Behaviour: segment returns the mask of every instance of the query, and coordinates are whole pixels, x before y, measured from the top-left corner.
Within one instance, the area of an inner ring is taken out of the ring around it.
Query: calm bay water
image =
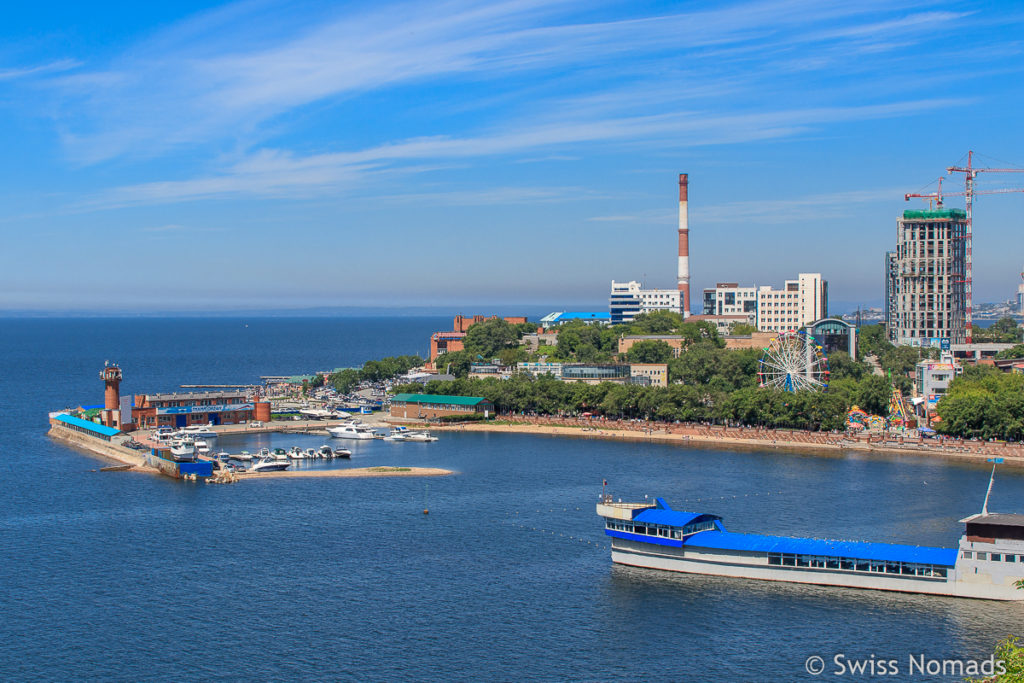
[[[127,473],[95,473],[100,461],[52,442],[45,436],[46,410],[102,400],[98,371],[106,359],[122,363],[125,392],[174,390],[181,383],[257,382],[259,376],[356,365],[369,358],[424,350],[429,332],[449,326],[449,319],[275,319],[250,320],[1,320],[0,431],[0,544],[4,558],[0,591],[0,680],[662,680],[713,681],[810,680],[803,663],[809,655],[897,658],[906,672],[908,655],[985,657],[999,637],[1024,630],[1023,605],[673,575],[612,566],[594,505],[603,477],[622,498],[662,495],[678,507],[722,514],[730,530],[952,545],[961,532],[956,520],[979,509],[989,474],[983,467],[908,457],[825,456],[501,435],[445,433],[437,444],[356,444],[352,466],[384,464],[438,466],[459,471],[449,478],[246,482],[235,486],[207,486]],[[1006,468],[997,478],[992,508],[1024,510],[1024,475]],[[273,435],[272,445],[319,446],[324,437]],[[221,438],[228,451],[258,445],[256,437]],[[899,675],[888,680],[937,680]],[[425,496],[432,513],[421,515]]]

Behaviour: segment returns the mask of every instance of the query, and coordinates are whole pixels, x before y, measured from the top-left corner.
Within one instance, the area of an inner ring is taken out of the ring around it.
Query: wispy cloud
[[[8,81],[68,71],[81,66],[81,62],[70,59],[63,59],[39,65],[25,67],[9,68],[0,68],[0,81]]]
[[[711,206],[695,207],[691,214],[694,220],[706,224],[720,223],[781,225],[811,220],[817,221],[834,216],[848,214],[850,205],[857,204],[875,204],[901,199],[905,190],[897,188],[877,189],[818,194],[784,199],[732,202]]]
[[[87,164],[123,155],[152,156],[182,146],[240,144],[247,147],[281,131],[282,117],[319,102],[337,106],[368,93],[410,89],[412,106],[430,106],[434,96],[414,90],[420,85],[460,83],[468,89],[511,98],[524,87],[518,75],[530,73],[531,102],[488,113],[491,127],[526,107],[534,117],[569,92],[589,98],[595,114],[603,109],[614,119],[644,110],[678,110],[679,103],[765,89],[764,74],[774,63],[805,71],[850,69],[840,59],[851,50],[886,49],[897,39],[905,50],[913,47],[924,31],[955,25],[963,13],[915,10],[915,2],[894,8],[879,0],[827,6],[810,0],[779,0],[733,3],[709,9],[596,21],[588,20],[579,3],[509,0],[483,4],[462,0],[437,3],[392,3],[374,10],[347,10],[303,16],[288,7],[262,3],[242,3],[200,16],[158,34],[102,67],[51,81],[62,104],[60,119],[69,153]],[[617,99],[631,84],[640,85],[629,100]],[[902,11],[902,16],[878,18],[880,14]],[[659,83],[651,82],[651,72],[662,75]],[[732,67],[730,77],[719,67]]]
[[[298,156],[282,150],[262,150],[235,163],[221,173],[185,180],[153,182],[115,188],[90,199],[86,206],[98,208],[243,196],[273,197],[277,196],[308,197],[363,185],[375,176],[407,172],[406,164],[431,160],[462,159],[533,152],[539,149],[571,145],[658,140],[675,148],[682,148],[780,138],[820,124],[900,116],[919,111],[964,104],[966,100],[934,99],[855,107],[831,107],[724,116],[706,112],[589,121],[584,119],[559,123],[543,123],[476,137],[453,138],[441,136],[407,140],[353,152]]]

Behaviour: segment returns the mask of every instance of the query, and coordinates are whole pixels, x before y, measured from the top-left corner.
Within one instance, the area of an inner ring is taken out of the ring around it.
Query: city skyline
[[[1015,132],[1024,94],[1012,87],[1024,65],[1019,39],[1024,13],[1011,3],[864,3],[845,8],[795,1],[731,3],[711,9],[653,3],[448,2],[437,6],[252,2],[145,8],[130,14],[99,6],[21,7],[11,13],[0,58],[0,111],[8,152],[0,163],[4,253],[0,310],[145,310],[292,309],[346,306],[605,306],[612,279],[675,288],[678,173],[690,174],[690,284],[694,293],[722,281],[777,286],[801,272],[822,272],[834,307],[881,304],[884,254],[895,245],[897,215],[927,204],[903,202],[903,194],[925,189],[972,148],[979,166],[1024,164],[1024,143]],[[977,200],[974,233],[974,302],[1012,299],[1021,278],[1023,193]],[[982,178],[982,188],[1022,187],[1024,178]],[[943,190],[962,191],[962,177],[952,177]]]

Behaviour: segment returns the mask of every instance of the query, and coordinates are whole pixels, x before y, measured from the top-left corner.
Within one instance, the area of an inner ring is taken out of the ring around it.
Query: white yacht
[[[351,422],[330,428],[327,430],[333,438],[344,438],[362,440],[367,440],[377,438],[373,429],[366,425],[358,422]]]
[[[244,462],[250,462],[254,460],[254,456],[247,451],[243,451],[238,454],[234,454],[230,456],[233,459]]]
[[[335,458],[344,458],[346,459],[351,458],[352,452],[347,449],[333,449],[328,445],[324,445],[319,448],[320,457],[332,459]]]
[[[430,435],[429,431],[414,431],[407,434],[405,440],[411,442],[433,442],[438,440],[438,437]]]
[[[189,438],[183,438],[174,440],[169,442],[172,459],[181,462],[188,462],[195,461],[197,452],[195,442]]]
[[[297,446],[293,446],[288,452],[288,457],[292,459],[304,459],[307,457],[305,452],[301,448]]]
[[[196,452],[200,455],[208,455],[211,453],[211,449],[207,441],[200,439],[196,439],[194,442]]]
[[[197,439],[214,439],[218,437],[217,432],[212,429],[213,425],[210,423],[206,425],[193,425],[181,428],[177,433],[180,436],[190,436]]]
[[[290,466],[290,462],[283,462],[270,458],[264,458],[266,459],[261,459],[254,463],[249,471],[258,472],[281,471],[287,470]]]

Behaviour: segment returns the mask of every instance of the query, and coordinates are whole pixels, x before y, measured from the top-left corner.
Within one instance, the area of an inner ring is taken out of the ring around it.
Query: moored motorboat
[[[347,449],[333,449],[328,445],[322,445],[319,450],[320,457],[327,458],[351,458],[351,451]]]
[[[249,471],[258,472],[281,471],[287,470],[290,466],[290,462],[283,462],[269,458],[256,461],[251,467]]]
[[[353,421],[331,428],[327,430],[333,438],[343,438],[361,440],[367,440],[377,438],[372,428],[360,422]]]

